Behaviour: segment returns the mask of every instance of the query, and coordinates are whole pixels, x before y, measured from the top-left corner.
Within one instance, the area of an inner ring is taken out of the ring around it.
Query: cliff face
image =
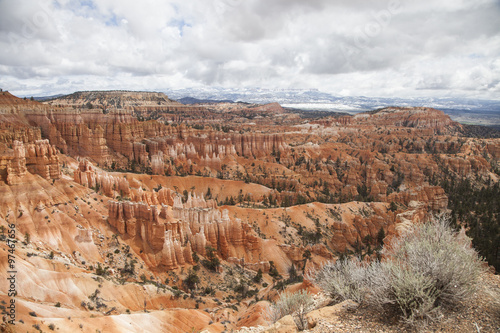
[[[263,158],[271,154],[286,150],[287,146],[281,135],[254,133],[225,133],[212,130],[198,131],[185,126],[171,127],[154,121],[139,122],[129,109],[113,109],[104,113],[101,109],[73,108],[90,99],[106,101],[105,97],[88,96],[84,94],[77,99],[65,99],[69,104],[50,102],[52,106],[42,105],[38,108],[24,111],[24,116],[29,123],[40,128],[41,134],[64,153],[77,157],[86,157],[102,165],[110,165],[114,162],[119,167],[128,167],[132,161],[145,168],[154,168],[154,174],[163,174],[169,165],[176,166],[194,163],[198,169],[205,167],[215,170],[220,170],[222,160],[239,156],[250,158]],[[173,163],[165,165],[165,160],[160,153],[167,158],[173,158]],[[145,107],[158,96],[144,99]],[[265,110],[274,110],[278,106],[271,105]],[[137,95],[135,99],[129,96],[131,103],[141,96]]]
[[[25,117],[32,123],[40,127],[43,135],[49,138],[62,152],[75,156],[88,158],[102,165],[110,165],[114,162],[123,167],[128,167],[132,161],[143,167],[150,167],[154,174],[163,174],[168,165],[164,164],[166,159],[172,159],[173,166],[194,163],[200,168],[207,167],[219,171],[224,158],[235,158],[239,156],[250,158],[262,158],[277,152],[285,151],[288,147],[281,136],[274,134],[246,133],[242,134],[217,132],[212,130],[208,131],[197,131],[181,126],[174,128],[155,122],[140,122],[127,111],[117,111],[104,114],[98,110],[88,111],[77,111],[70,109],[56,109],[58,110],[27,112]],[[125,161],[118,156],[126,157]]]
[[[59,158],[57,155],[58,152],[55,146],[49,144],[49,140],[39,140],[32,144],[28,144],[26,147],[26,167],[30,173],[37,174],[46,179],[59,179],[61,175],[61,171],[60,167]]]
[[[61,176],[60,164],[57,150],[54,146],[50,145],[48,140],[38,140],[34,143],[25,145],[19,141],[14,141],[12,147],[12,151],[7,152],[0,156],[0,174],[2,175],[3,181],[10,185],[15,185],[23,183],[23,179],[27,172],[38,175],[45,179],[59,179]]]
[[[110,201],[109,206],[109,223],[123,235],[139,239],[143,242],[143,247],[153,253],[158,266],[170,270],[186,264],[193,264],[192,254],[195,252],[201,255],[206,256],[206,246],[211,246],[220,254],[223,259],[233,261],[237,258],[245,258],[244,262],[249,265],[266,265],[258,260],[262,245],[261,240],[249,226],[238,219],[230,219],[227,210],[220,211],[217,207],[215,202],[199,197],[189,195],[186,203],[182,203],[181,197],[174,197],[172,207],[167,204],[173,200],[168,189],[161,189],[159,197],[160,205],[150,205],[144,202],[122,202]]]
[[[177,164],[184,164],[189,160],[202,167],[206,166],[215,169],[220,168],[220,161],[227,156],[262,157],[285,149],[286,145],[280,135],[222,133],[211,130],[205,131],[198,131],[182,126],[175,128],[156,122],[138,122],[135,116],[176,113],[187,115],[203,114],[207,112],[201,107],[186,106],[171,100],[162,93],[114,91],[106,92],[80,92],[46,102],[45,108],[34,110],[27,112],[26,117],[31,123],[41,128],[43,135],[64,152],[76,156],[89,158],[100,164],[109,165],[114,162],[123,167],[128,163],[115,157],[115,153],[125,156],[129,161],[134,161],[146,167],[155,168],[155,173],[162,173],[160,152],[169,157],[178,158]],[[283,109],[276,103],[263,106],[254,106],[248,109],[251,114],[283,113]],[[210,116],[206,114],[201,117],[205,119]]]
[[[13,149],[14,153],[12,157],[7,164],[6,180],[9,185],[19,184],[22,182],[22,178],[26,175],[27,170],[26,163],[26,154],[25,149],[23,145],[20,141],[14,141],[13,145]]]
[[[245,134],[226,133],[222,133],[214,131],[207,131],[200,133],[187,130],[181,127],[178,131],[166,138],[151,138],[144,141],[150,154],[155,154],[160,151],[165,155],[173,158],[200,160],[204,160],[208,162],[213,159],[222,160],[227,157],[243,156],[249,158],[265,157],[273,153],[285,150],[289,146],[283,141],[283,137],[276,134],[244,133]]]
[[[137,126],[137,120],[128,112],[113,112],[105,115],[99,110],[80,111],[66,108],[39,112],[27,112],[26,117],[31,123],[40,126],[43,134],[60,149],[65,153],[75,156],[87,157],[104,164],[108,163],[110,151],[115,151],[129,157],[134,157],[133,144],[134,139],[143,137],[143,133],[140,127]]]
[[[93,188],[97,191],[102,191],[103,194],[109,197],[113,198],[117,195],[124,197],[130,197],[130,185],[126,178],[113,176],[105,172],[99,171],[87,160],[81,160],[78,167],[74,172],[74,181],[77,183],[86,187]]]
[[[192,255],[193,251],[205,257],[207,245],[213,247],[223,259],[233,262],[240,261],[247,267],[269,269],[269,262],[260,260],[262,249],[262,241],[248,224],[238,219],[231,219],[227,210],[219,210],[214,200],[207,200],[202,196],[193,196],[189,193],[185,203],[171,190],[167,188],[162,188],[157,191],[145,191],[140,186],[138,190],[131,188],[130,183],[126,178],[111,175],[94,167],[88,160],[82,160],[74,174],[75,182],[98,191],[111,198],[119,197],[129,197],[132,201],[109,201],[108,206],[108,221],[122,236],[141,240],[146,253],[151,253],[155,259],[153,265],[161,266],[165,269],[171,270],[193,262]]]

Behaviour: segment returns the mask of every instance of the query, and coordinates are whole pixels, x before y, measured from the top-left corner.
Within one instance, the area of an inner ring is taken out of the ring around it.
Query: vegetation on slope
[[[500,270],[500,184],[496,183],[490,186],[485,186],[477,187],[468,179],[458,179],[450,177],[442,181],[441,185],[448,195],[449,199],[449,209],[451,209],[453,222],[462,221],[467,228],[467,234],[471,237],[474,246],[490,265],[494,266],[498,273]]]
[[[479,277],[483,270],[481,261],[477,253],[470,245],[470,238],[452,230],[448,220],[442,217],[436,217],[429,222],[414,226],[407,232],[384,247],[384,260],[367,263],[355,258],[326,263],[315,275],[315,282],[336,301],[351,299],[376,307],[381,307],[411,323],[415,323],[421,320],[437,320],[440,316],[441,309],[448,309],[471,297],[478,287]]]

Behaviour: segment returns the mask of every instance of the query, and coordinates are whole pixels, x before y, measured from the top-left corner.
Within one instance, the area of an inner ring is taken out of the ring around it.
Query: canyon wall
[[[149,167],[154,170],[154,174],[162,174],[166,165],[164,160],[171,157],[173,164],[194,163],[202,167],[206,166],[218,170],[221,166],[221,161],[228,157],[243,156],[249,158],[260,158],[287,149],[287,145],[283,140],[282,136],[275,134],[249,133],[226,133],[209,130],[195,130],[182,125],[175,127],[168,126],[155,121],[140,122],[133,116],[131,111],[123,110],[114,110],[104,115],[100,109],[89,110],[85,109],[59,108],[37,110],[27,111],[24,116],[31,124],[40,128],[43,136],[47,138],[64,153],[77,157],[85,157],[101,165],[109,166],[114,162],[123,167],[128,167],[132,160],[142,167]],[[160,157],[161,152],[165,158]]]
[[[259,254],[262,250],[262,241],[248,224],[243,222],[239,219],[230,219],[227,210],[219,210],[214,201],[189,194],[187,201],[183,203],[180,197],[174,196],[172,206],[166,204],[171,200],[170,191],[162,188],[160,192],[166,199],[160,199],[159,205],[142,202],[125,202],[109,201],[109,222],[121,235],[142,240],[144,248],[154,254],[157,264],[163,268],[169,270],[188,264],[193,264],[192,254],[195,252],[205,257],[207,246],[213,247],[223,259],[236,258],[244,258],[244,262],[249,265],[260,265]]]
[[[21,184],[27,172],[38,175],[47,180],[55,180],[61,178],[61,168],[57,149],[46,140],[37,140],[33,143],[24,144],[20,141],[14,141],[12,145],[12,150],[5,152],[0,155],[0,174],[3,182],[9,185],[14,185]]]

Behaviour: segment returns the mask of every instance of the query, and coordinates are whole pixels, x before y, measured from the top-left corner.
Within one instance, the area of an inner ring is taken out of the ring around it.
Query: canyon
[[[467,129],[440,110],[424,107],[391,107],[353,115],[324,115],[312,118],[278,104],[216,103],[182,105],[161,93],[117,91],[79,92],[40,103],[16,97],[4,90],[0,94],[0,200],[1,252],[8,253],[7,230],[14,224],[16,233],[17,307],[16,330],[29,331],[36,325],[45,329],[52,324],[64,331],[139,332],[147,323],[152,331],[186,332],[191,331],[224,332],[265,323],[265,306],[283,290],[314,290],[312,283],[301,276],[329,260],[358,254],[367,260],[379,258],[381,246],[414,223],[421,223],[439,212],[449,212],[449,196],[442,183],[451,178],[471,180],[477,188],[498,186],[500,174],[500,138],[485,138],[467,134]],[[0,263],[3,274],[10,270],[7,256],[2,255]],[[0,300],[9,302],[7,286],[1,285]]]

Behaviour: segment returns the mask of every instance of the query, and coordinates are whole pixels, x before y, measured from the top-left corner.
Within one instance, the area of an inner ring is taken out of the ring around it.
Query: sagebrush
[[[339,302],[349,299],[359,302],[363,299],[368,291],[369,286],[367,283],[367,274],[368,272],[367,265],[362,263],[357,257],[355,257],[349,260],[339,260],[335,262],[328,262],[316,273],[315,278],[316,284],[326,292],[334,301]]]
[[[353,258],[326,264],[315,274],[315,282],[336,301],[351,299],[371,305],[395,309],[406,320],[411,323],[421,319],[433,320],[437,318],[441,308],[450,307],[468,298],[477,290],[479,277],[483,270],[482,260],[471,246],[470,239],[463,233],[456,232],[449,226],[449,219],[443,216],[436,216],[429,222],[415,225],[404,234],[385,245],[382,252],[384,256],[384,260],[369,263]]]
[[[302,290],[295,293],[291,293],[285,292],[280,295],[278,301],[270,306],[268,313],[268,320],[273,323],[287,315],[292,315],[297,326],[301,330],[305,329],[307,325],[305,315],[312,310],[313,304],[313,299],[310,293],[304,290]]]

